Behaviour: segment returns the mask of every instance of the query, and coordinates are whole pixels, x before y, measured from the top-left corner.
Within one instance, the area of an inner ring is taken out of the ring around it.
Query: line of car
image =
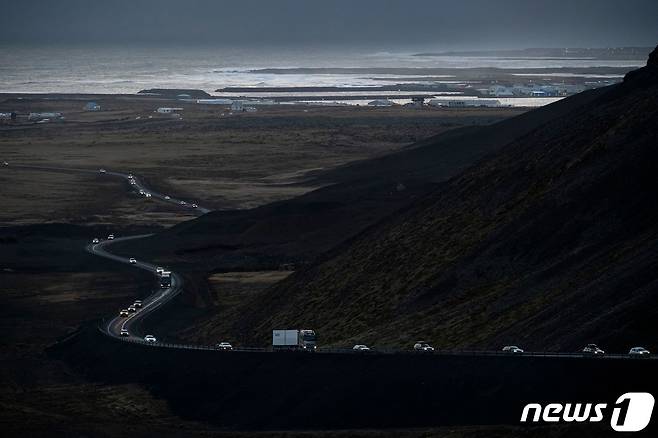
[[[128,317],[131,315],[129,314],[137,313],[138,309],[142,308],[143,304],[141,300],[135,300],[133,304],[124,309],[120,309],[119,316],[122,317]]]
[[[425,352],[430,353],[436,350],[428,343],[424,341],[416,341],[413,346],[413,350],[419,352]],[[364,344],[358,344],[353,346],[352,350],[356,351],[360,351],[364,352],[371,351],[370,347]]]
[[[650,352],[643,347],[632,347],[628,354],[632,356],[646,357],[650,356]],[[413,351],[430,353],[436,350],[427,343],[416,343],[413,347]],[[585,354],[600,355],[604,354],[603,350],[599,349],[595,344],[589,344],[581,352]],[[214,345],[214,349],[221,351],[232,351],[233,347],[231,343],[223,341]],[[524,350],[516,346],[504,346],[501,351],[512,354],[523,354]],[[356,352],[372,352],[371,348],[364,344],[356,344],[351,349]],[[152,335],[146,335],[143,340],[148,343],[154,343],[158,340]],[[121,336],[130,336],[128,330],[122,329]],[[130,309],[121,311],[121,316],[128,316]]]
[[[131,305],[126,308],[119,311],[119,318],[130,318],[132,314],[136,314],[143,306],[142,300],[135,300]],[[157,339],[152,335],[146,335],[143,340],[148,343],[156,343]],[[122,337],[129,337],[130,335],[129,331],[122,327],[119,334]],[[96,244],[100,243],[101,239],[99,238],[93,238],[92,244]],[[138,261],[134,258],[129,258],[129,264],[136,264]],[[107,241],[116,239],[114,234],[110,234],[107,237]],[[100,173],[105,173],[102,168]]]
[[[93,238],[92,240],[92,244],[96,244],[100,243],[101,239],[99,238]],[[106,239],[107,240],[113,240],[115,239],[115,235],[113,234],[109,234]]]
[[[160,288],[166,288],[171,287],[171,272],[158,265],[155,269],[156,274],[160,277]],[[119,315],[120,318],[130,318],[132,314],[136,314],[143,306],[143,302],[140,300],[135,300],[133,304],[125,309],[120,310]],[[147,343],[158,343],[157,338],[153,335],[150,334],[143,337],[143,341]],[[120,336],[125,337],[130,337],[130,332],[125,327],[125,322],[120,331]],[[129,258],[129,263],[136,264],[137,262],[135,258]],[[167,281],[163,281],[164,277]]]
[[[124,309],[120,309],[119,316],[121,318],[130,318],[134,314],[138,313],[143,306],[142,300],[134,300],[133,304]],[[157,338],[153,335],[149,334],[143,337],[144,342],[149,343],[157,343]],[[122,326],[119,335],[122,337],[130,337],[130,332],[126,328]]]
[[[130,185],[138,185],[133,174],[129,173],[127,177]],[[144,189],[140,189],[138,193],[146,198],[151,198],[152,194]],[[103,174],[108,173],[104,168],[99,169],[99,173]],[[168,195],[163,195],[163,199],[167,200],[171,200],[171,197]],[[189,204],[185,201],[179,201],[180,205],[186,206]],[[198,205],[195,203],[191,203],[190,206],[192,208],[198,208]]]
[[[152,194],[144,189],[140,189],[138,193],[146,198],[151,198]],[[129,183],[132,185],[137,185],[134,175],[131,172],[128,176]],[[99,171],[100,174],[106,174],[107,170],[103,168],[100,168]],[[192,203],[188,205],[192,208],[198,208],[198,204]],[[169,195],[165,195],[162,197],[166,200],[171,200],[171,197]],[[186,206],[189,204],[185,201],[180,201],[180,205]],[[9,166],[9,163],[7,161],[3,161],[3,166]]]
[[[434,347],[424,341],[416,341],[413,346],[413,351],[430,353],[435,351]],[[591,355],[604,355],[605,351],[601,349],[595,344],[587,344],[581,351],[582,354]],[[643,347],[634,347],[629,350],[628,355],[632,356],[647,357],[651,355],[650,351]],[[137,311],[136,307],[141,307],[141,301],[137,300],[133,305],[121,310],[119,316],[126,317]],[[526,352],[523,349],[514,345],[507,345],[502,348],[502,352],[513,354],[522,354]],[[232,346],[229,342],[221,342],[215,345],[216,350],[229,351],[233,350]],[[351,349],[356,352],[368,352],[372,349],[364,344],[356,344]],[[156,275],[161,276],[166,272],[164,268],[160,267],[156,267]],[[153,335],[147,335],[149,339],[143,338],[147,342],[158,342]],[[137,264],[137,259],[130,257],[129,264]],[[121,330],[121,336],[129,336],[128,330]],[[108,240],[114,239],[114,235],[110,233]],[[99,239],[95,238],[92,243],[99,243]],[[139,306],[135,305],[139,302]]]
[[[92,239],[92,244],[98,244],[100,243],[102,239],[97,237]],[[136,264],[137,262],[138,261],[134,258],[133,257],[129,258],[129,263],[132,264]],[[113,240],[115,239],[115,235],[113,234],[109,234],[106,239],[107,240]]]
[[[583,348],[582,353],[586,354],[597,355],[604,355],[605,351],[601,349],[595,344],[589,344]],[[633,347],[629,350],[628,355],[635,356],[650,356],[650,351],[643,347]]]
[[[133,304],[126,309],[122,309],[119,313],[119,317],[130,317],[130,313],[136,313],[142,306],[141,300],[136,300]],[[417,341],[413,346],[413,351],[430,353],[436,350],[425,341]],[[582,349],[581,353],[589,355],[603,355],[606,353],[595,344],[589,344]],[[651,353],[644,347],[634,347],[629,350],[628,355],[635,356],[650,356]],[[502,352],[513,354],[523,354],[524,350],[517,346],[513,345],[507,345],[502,348]],[[233,346],[228,342],[221,342],[215,345],[215,349],[222,351],[229,351],[233,350]],[[364,344],[357,344],[352,347],[352,351],[363,352],[368,352],[372,349]],[[148,343],[156,343],[157,339],[152,335],[146,335],[143,340]],[[128,179],[131,185],[136,185],[135,176],[130,172]],[[140,188],[139,193],[149,199],[152,194]],[[127,337],[130,335],[127,329],[122,328],[120,332],[120,336]],[[161,276],[165,270],[160,267],[156,267],[156,273]],[[129,264],[137,264],[137,259],[130,257]],[[186,201],[180,200],[179,204],[183,206],[189,205]],[[98,170],[102,175],[108,171],[102,168]],[[164,200],[171,200],[170,195],[163,195]],[[94,238],[92,243],[96,244],[100,242],[100,239]],[[193,208],[199,208],[195,202],[190,205]],[[114,240],[114,235],[110,234],[107,239]],[[6,161],[2,163],[7,166],[9,165]]]
[[[133,304],[125,309],[121,309],[119,313],[119,318],[130,318],[132,314],[136,314],[143,306],[143,302],[140,300],[135,300]],[[156,274],[161,278],[160,287],[170,287],[172,283],[168,282],[163,283],[162,278],[170,278],[171,272],[158,265],[155,269]],[[227,342],[221,342],[215,345],[216,350],[226,351],[230,351],[234,349],[231,344]],[[158,343],[157,338],[153,335],[150,334],[143,337],[143,341],[147,343]],[[130,332],[123,325],[120,331],[120,337],[130,337]],[[136,263],[136,259],[130,257],[129,261],[132,265]]]
[[[581,354],[590,355],[603,355],[606,353],[595,344],[589,344],[581,350]],[[418,341],[413,345],[413,350],[417,352],[425,352],[430,353],[435,351],[434,347],[423,341]],[[632,356],[647,357],[651,355],[650,351],[643,347],[634,347],[629,350],[628,355]],[[526,352],[519,347],[514,345],[503,346],[501,351],[510,354],[522,354]],[[351,349],[355,351],[366,352],[371,351],[371,348],[364,344],[356,344]]]

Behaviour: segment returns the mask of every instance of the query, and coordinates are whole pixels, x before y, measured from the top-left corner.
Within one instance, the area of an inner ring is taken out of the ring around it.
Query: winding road
[[[183,291],[183,277],[179,274],[171,272],[171,286],[167,288],[161,288],[142,301],[142,307],[135,312],[126,317],[117,315],[102,327],[107,334],[114,337],[136,341],[142,341],[143,337],[139,330],[140,324],[143,319]],[[114,243],[119,242],[138,239],[151,236],[150,234],[121,237],[90,244],[85,248],[92,254],[136,267],[148,271],[158,277],[157,266],[149,263],[138,260],[134,263],[130,264],[130,258],[115,255],[107,251],[106,247]],[[142,191],[150,194],[152,198],[175,205],[182,208],[192,209],[199,213],[204,214],[212,210],[199,206],[193,208],[191,203],[155,191],[146,187],[140,178],[132,174],[103,170],[98,170],[101,175],[113,176],[123,178],[138,192]],[[128,336],[120,336],[123,330],[128,331]]]
[[[184,281],[181,275],[172,271],[171,287],[160,288],[142,301],[142,307],[127,317],[117,315],[101,325],[100,330],[107,335],[125,341],[135,342],[150,346],[183,349],[213,350],[214,345],[174,344],[164,342],[146,343],[142,336],[140,322],[183,291]],[[122,178],[137,192],[143,191],[150,193],[152,198],[201,214],[205,214],[213,210],[199,206],[193,208],[191,203],[154,191],[145,186],[140,178],[128,173],[82,169],[38,166],[12,165],[12,168],[70,173],[100,174]],[[488,356],[503,356],[557,358],[580,358],[644,360],[658,360],[658,355],[644,356],[631,356],[627,354],[608,354],[595,356],[581,353],[543,352],[525,352],[521,354],[512,354],[500,351],[454,351],[442,350],[429,353],[435,355]],[[118,237],[110,240],[102,240],[97,243],[88,244],[85,249],[92,254],[148,271],[157,277],[156,266],[150,263],[139,260],[131,264],[129,258],[116,255],[107,251],[107,247],[115,243],[148,237],[153,234]],[[317,350],[317,353],[352,354],[429,354],[397,349],[375,349],[365,352],[348,349],[323,348]],[[241,347],[233,350],[248,352],[269,352],[270,350],[262,348],[249,348]],[[121,336],[121,330],[127,330],[130,336]]]
[[[131,341],[143,341],[140,331],[140,324],[143,319],[182,292],[184,280],[179,273],[171,272],[171,286],[167,288],[161,288],[142,301],[142,307],[127,317],[115,316],[101,327],[107,335]],[[161,193],[155,191],[145,186],[142,179],[133,174],[106,170],[97,170],[41,166],[17,165],[11,164],[11,169],[18,169],[70,173],[82,173],[116,177],[124,179],[134,191],[138,193],[142,191],[150,194],[152,199],[171,204],[177,207],[193,211],[199,214],[204,214],[213,210],[201,206],[193,207],[193,203]],[[106,248],[114,243],[143,238],[151,236],[151,234],[120,237],[110,240],[102,240],[97,243],[92,243],[86,246],[86,250],[95,255],[151,272],[154,276],[158,276],[155,265],[141,261],[131,264],[129,258],[116,255],[108,252]],[[130,336],[121,336],[121,330],[127,330]]]
[[[206,208],[199,205],[195,208],[193,206],[194,202],[180,199],[172,197],[166,194],[156,192],[146,187],[141,179],[137,176],[130,173],[125,173],[100,169],[96,170],[75,168],[68,168],[45,166],[41,166],[21,165],[11,164],[11,169],[39,170],[44,171],[68,173],[80,173],[113,176],[121,178],[125,180],[134,188],[138,194],[141,190],[145,192],[150,193],[151,197],[160,201],[176,205],[179,207],[195,211],[200,214],[204,214],[213,210]],[[130,183],[131,179],[134,183]]]
[[[171,286],[167,288],[162,288],[152,294],[142,301],[142,306],[136,313],[132,313],[127,317],[116,316],[103,326],[104,330],[108,335],[118,337],[122,330],[127,330],[131,339],[136,340],[141,340],[142,336],[137,336],[138,331],[138,323],[148,315],[180,293],[183,289],[183,280],[180,275],[172,272],[171,277]],[[129,259],[115,255],[106,251],[105,247],[115,242],[118,242],[137,239],[150,236],[151,235],[137,235],[102,241],[96,244],[91,244],[86,247],[87,251],[95,255],[133,266],[151,272],[157,277],[156,266],[146,262],[138,261],[134,264],[130,264]]]

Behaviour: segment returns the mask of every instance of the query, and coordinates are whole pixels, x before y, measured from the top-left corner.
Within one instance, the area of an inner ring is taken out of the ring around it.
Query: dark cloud
[[[0,0],[0,39],[2,43],[161,43],[166,44],[199,43],[217,45],[304,45],[313,44],[392,47],[419,45],[438,48],[467,48],[498,47],[655,45],[658,41],[658,0],[621,1],[617,0],[556,1],[502,0],[349,0],[250,0],[230,1],[196,0],[110,0],[106,1],[76,0]]]

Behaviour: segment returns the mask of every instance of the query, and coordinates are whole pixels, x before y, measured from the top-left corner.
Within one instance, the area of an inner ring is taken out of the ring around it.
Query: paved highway
[[[139,323],[148,315],[180,293],[183,289],[183,280],[180,275],[172,272],[171,277],[171,287],[165,288],[161,288],[146,298],[142,300],[142,307],[137,309],[137,313],[132,313],[127,317],[116,316],[103,325],[103,329],[108,335],[112,336],[119,337],[121,330],[127,330],[130,334],[129,338],[136,340],[141,340],[143,335],[139,330]],[[133,264],[129,263],[129,258],[121,257],[113,254],[107,251],[106,247],[113,243],[118,242],[137,239],[150,236],[151,235],[137,235],[102,241],[96,244],[91,244],[86,247],[87,251],[95,255],[113,260],[122,263],[128,264],[133,267],[151,272],[156,277],[156,266],[139,260]],[[125,308],[127,308],[131,303],[126,303]]]
[[[191,210],[199,214],[204,214],[213,211],[200,205],[195,208],[191,207],[195,202],[172,197],[166,194],[161,193],[148,189],[140,178],[136,175],[130,178],[131,173],[125,173],[106,170],[102,174],[100,169],[94,169],[68,168],[44,166],[38,166],[15,164],[9,163],[7,167],[14,169],[36,170],[67,173],[82,173],[118,177],[127,181],[136,193],[143,191],[151,194],[151,199],[155,199],[159,201],[175,205],[181,208]],[[130,184],[131,179],[134,181],[134,184]]]
[[[127,317],[120,317],[118,313],[108,322],[103,324],[102,330],[108,335],[126,340],[137,341],[143,341],[140,330],[140,321],[177,295],[183,290],[183,279],[179,274],[172,272],[171,277],[171,288],[161,288],[143,300],[142,306],[136,313],[132,313]],[[146,187],[141,179],[134,174],[99,169],[95,170],[87,169],[8,164],[6,168],[69,173],[79,173],[99,175],[105,177],[118,177],[124,179],[136,193],[144,192],[150,194],[152,199],[171,204],[177,207],[192,211],[198,214],[205,214],[212,210],[199,205],[195,208],[192,206],[193,202],[186,201],[160,193]],[[150,234],[119,237],[112,240],[102,240],[98,243],[92,243],[86,246],[86,250],[95,255],[151,272],[157,277],[156,266],[146,262],[138,260],[135,264],[131,264],[128,257],[122,257],[108,252],[106,248],[113,243],[138,239],[150,236]],[[130,333],[128,337],[120,337],[121,330],[126,330]],[[125,303],[126,308],[133,303]]]

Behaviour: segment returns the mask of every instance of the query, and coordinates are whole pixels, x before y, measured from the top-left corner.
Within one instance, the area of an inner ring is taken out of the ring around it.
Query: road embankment
[[[187,419],[208,422],[231,429],[301,429],[396,428],[456,425],[503,424],[518,425],[523,406],[531,402],[605,402],[611,406],[621,394],[634,391],[657,393],[658,385],[653,378],[658,370],[657,360],[604,360],[597,358],[552,358],[513,356],[465,356],[410,354],[395,355],[233,352],[162,348],[121,341],[104,335],[94,326],[90,326],[52,348],[50,352],[91,378],[110,383],[138,383],[146,386],[157,396],[166,400],[176,414]]]

